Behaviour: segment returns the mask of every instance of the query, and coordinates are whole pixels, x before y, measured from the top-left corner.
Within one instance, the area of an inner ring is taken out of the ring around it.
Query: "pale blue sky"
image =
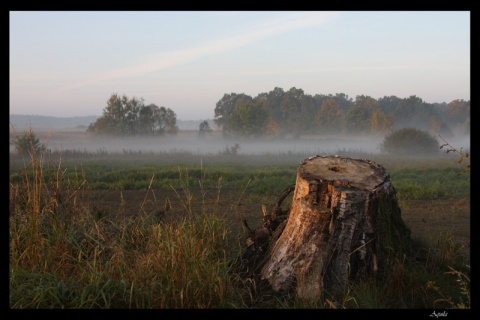
[[[367,95],[376,99],[392,95],[403,98],[415,95],[427,102],[449,102],[456,99],[470,100],[470,11],[464,11],[264,11],[150,11],[10,11],[10,113],[66,117],[75,116],[101,115],[112,92],[143,99],[146,105],[152,103],[172,109],[180,120],[213,119],[215,106],[225,93],[244,93],[253,97],[278,87],[288,91],[293,86],[311,95],[344,93],[354,99],[358,95]]]

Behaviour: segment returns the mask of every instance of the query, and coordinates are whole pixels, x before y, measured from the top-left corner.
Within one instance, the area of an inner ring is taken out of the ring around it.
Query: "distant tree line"
[[[470,129],[470,101],[456,100],[449,103],[425,103],[421,98],[414,96],[403,98],[392,96],[375,99],[369,96],[360,95],[353,99],[342,93],[334,95],[317,94],[313,96],[304,93],[304,91],[293,87],[288,92],[278,87],[267,93],[261,93],[254,98],[242,93],[225,94],[216,104],[214,121],[222,130],[225,136],[245,136],[250,137],[291,135],[295,137],[305,134],[383,134],[406,127],[414,127],[447,137],[451,136],[454,130],[459,130],[466,134]]]
[[[421,129],[447,138],[452,136],[454,131],[462,133],[470,133],[470,100],[455,100],[448,103],[427,103],[417,96],[411,96],[407,98],[399,98],[395,96],[387,96],[378,99],[359,94],[354,100],[343,93],[325,95],[321,94],[310,95],[294,87],[287,91],[276,86],[272,91],[252,97],[242,93],[225,94],[216,104],[214,111],[214,122],[226,137],[280,137],[291,136],[296,137],[307,134],[384,134],[407,127]],[[121,96],[115,93],[108,100],[102,116],[88,126],[87,131],[102,134],[125,135],[154,135],[175,134],[178,130],[176,115],[173,110],[153,104],[145,105],[143,99],[129,98],[125,95]],[[199,125],[199,135],[204,136],[212,131],[206,120]]]
[[[143,99],[129,98],[125,95],[121,96],[115,93],[108,100],[102,116],[88,126],[87,131],[98,134],[121,135],[136,135],[149,136],[168,134],[175,134],[178,130],[176,123],[177,119],[174,111],[168,108],[158,106],[154,104],[145,105]]]

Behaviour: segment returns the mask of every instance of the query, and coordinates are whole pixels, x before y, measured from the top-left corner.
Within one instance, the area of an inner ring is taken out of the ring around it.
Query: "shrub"
[[[41,144],[39,139],[36,135],[34,131],[30,127],[30,130],[22,135],[14,138],[12,141],[12,143],[19,154],[25,155],[34,154],[38,154],[45,146]]]
[[[393,132],[386,136],[379,147],[382,152],[398,155],[433,155],[439,151],[439,144],[436,138],[427,132],[414,128],[404,128]]]
[[[240,145],[237,143],[236,142],[233,146],[229,146],[227,145],[224,150],[221,154],[226,155],[231,155],[235,156],[238,155],[238,150],[240,149]]]
[[[202,136],[206,136],[204,135],[208,134],[212,133],[213,130],[211,129],[207,120],[205,120],[201,122],[199,126],[199,135]]]

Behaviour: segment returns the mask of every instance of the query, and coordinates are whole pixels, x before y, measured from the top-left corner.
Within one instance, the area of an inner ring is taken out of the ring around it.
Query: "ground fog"
[[[381,135],[369,136],[354,135],[350,136],[302,136],[297,138],[289,137],[272,139],[248,138],[225,138],[219,131],[205,136],[199,136],[198,131],[180,131],[176,136],[144,137],[119,137],[97,136],[90,133],[78,131],[67,132],[59,131],[50,131],[48,132],[36,132],[41,142],[47,145],[48,149],[53,151],[66,150],[72,150],[92,152],[123,153],[164,153],[187,152],[194,154],[221,154],[229,151],[238,154],[254,155],[263,154],[283,154],[287,153],[316,155],[317,154],[360,153],[367,153],[376,154],[381,152],[379,146],[385,137]],[[470,146],[470,138],[466,136],[454,136],[447,140],[452,146],[458,149],[469,150]],[[438,136],[439,146],[444,143]]]

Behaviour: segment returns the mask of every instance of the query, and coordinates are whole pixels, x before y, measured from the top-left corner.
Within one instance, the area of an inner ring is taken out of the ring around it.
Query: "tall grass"
[[[151,218],[142,217],[134,221],[115,221],[105,218],[98,220],[88,213],[68,223],[59,221],[43,233],[44,241],[42,248],[36,247],[36,255],[29,250],[30,242],[23,242],[20,236],[26,232],[20,228],[14,231],[19,235],[11,238],[10,279],[10,302],[12,308],[203,308],[226,307],[235,292],[229,289],[228,264],[225,258],[225,245],[226,235],[221,220],[205,216],[197,217],[192,221],[183,220],[175,224],[165,225],[151,222]]]
[[[90,187],[90,178],[95,167],[75,164],[73,172],[65,167],[61,157],[52,160],[45,151],[39,155],[34,150],[24,156],[20,173],[11,171],[10,187],[9,250],[9,299],[10,307],[16,309],[34,308],[38,309],[119,308],[137,309],[192,308],[332,308],[340,309],[375,308],[470,308],[470,267],[457,244],[448,237],[436,245],[416,242],[417,256],[393,261],[387,264],[387,272],[381,277],[373,279],[360,279],[347,287],[326,291],[321,299],[314,303],[299,300],[292,296],[277,294],[262,283],[251,279],[242,279],[232,271],[233,262],[242,252],[244,246],[231,236],[232,228],[224,214],[230,207],[220,207],[219,202],[226,179],[241,178],[238,202],[252,192],[263,192],[270,173],[278,169],[260,168],[235,176],[236,172],[208,169],[201,163],[200,168],[186,169],[177,166],[175,183],[168,182],[168,187],[174,190],[186,213],[168,220],[143,210],[147,195],[141,204],[139,212],[120,212],[107,214],[82,197],[82,191]],[[143,173],[140,178],[146,180],[145,193],[153,192],[157,167]],[[400,191],[412,188],[409,184],[402,188],[401,181],[411,173],[400,170],[393,171],[392,178],[400,183]],[[200,188],[201,206],[196,207],[193,197],[192,188]],[[211,192],[216,199],[213,207],[205,202]],[[278,189],[291,182],[288,177],[288,183],[283,184],[284,180],[275,180]],[[155,205],[161,206],[163,202],[154,197]],[[403,192],[405,198],[416,197]],[[437,191],[432,197],[442,197]],[[117,172],[112,169],[113,181]],[[427,169],[425,175],[432,174]]]
[[[88,204],[69,196],[65,203],[50,206],[50,190],[44,181],[56,177],[55,185],[61,184],[61,169],[52,177],[45,177],[43,169],[43,156],[32,152],[30,162],[25,162],[22,183],[10,185],[11,206],[10,211],[10,307],[15,308],[204,308],[241,307],[241,300],[236,297],[237,291],[232,289],[228,273],[230,263],[227,259],[228,231],[221,216],[205,212],[178,219],[170,224],[144,212],[138,215],[106,217]],[[186,204],[190,200],[187,193]],[[34,179],[29,178],[32,171]]]

